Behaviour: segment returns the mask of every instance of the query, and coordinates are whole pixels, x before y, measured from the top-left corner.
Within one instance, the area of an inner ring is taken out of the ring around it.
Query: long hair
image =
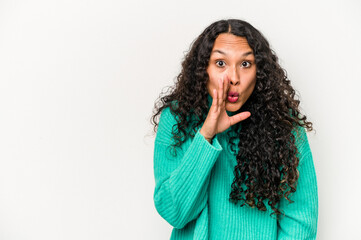
[[[238,152],[236,156],[237,164],[234,169],[234,179],[231,186],[232,190],[229,195],[229,200],[236,205],[239,201],[242,206],[247,205],[263,211],[267,210],[263,201],[267,201],[273,212],[277,217],[284,212],[275,206],[283,197],[292,202],[288,195],[296,191],[297,182],[299,175],[297,168],[299,163],[298,152],[293,131],[297,129],[297,126],[312,130],[312,123],[306,120],[306,116],[299,111],[299,102],[285,70],[278,63],[278,58],[263,35],[251,25],[245,21],[234,19],[216,21],[206,28],[192,44],[182,63],[182,69],[177,78],[174,87],[169,88],[167,92],[156,101],[151,119],[154,125],[154,132],[156,132],[158,124],[156,118],[164,108],[170,107],[171,112],[177,117],[177,127],[172,129],[172,133],[175,140],[173,147],[180,147],[187,137],[194,136],[196,128],[204,122],[209,110],[209,103],[206,85],[209,77],[206,71],[215,40],[220,33],[230,33],[236,36],[245,37],[254,54],[257,71],[255,88],[249,98],[238,112],[251,111],[251,116],[245,120],[231,127],[237,135],[229,138],[232,151],[236,153],[234,140],[238,138],[243,140],[238,143]]]

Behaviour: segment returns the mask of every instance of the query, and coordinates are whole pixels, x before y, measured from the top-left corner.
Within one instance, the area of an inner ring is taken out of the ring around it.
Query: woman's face
[[[246,38],[233,35],[229,33],[222,33],[216,38],[210,57],[209,64],[207,68],[207,72],[209,76],[209,80],[207,83],[207,89],[209,94],[213,97],[213,89],[218,89],[218,79],[224,78],[224,82],[228,78],[229,80],[226,103],[226,110],[232,112],[238,111],[250,96],[254,89],[256,81],[256,71],[255,58],[252,50],[248,44]]]

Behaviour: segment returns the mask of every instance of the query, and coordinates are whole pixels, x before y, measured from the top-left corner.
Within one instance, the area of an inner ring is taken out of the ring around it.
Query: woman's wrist
[[[210,143],[212,143],[212,141],[214,137],[215,136],[210,137],[206,135],[208,134],[205,134],[202,130],[201,128],[200,132],[203,137]]]

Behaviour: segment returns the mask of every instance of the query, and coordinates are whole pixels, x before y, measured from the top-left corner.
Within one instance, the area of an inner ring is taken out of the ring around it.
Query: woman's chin
[[[236,112],[240,109],[242,105],[239,103],[238,102],[234,103],[226,102],[226,106],[225,107],[228,112]]]

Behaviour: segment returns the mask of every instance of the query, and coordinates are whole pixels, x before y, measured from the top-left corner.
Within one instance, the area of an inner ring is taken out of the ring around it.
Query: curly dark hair
[[[299,107],[300,102],[287,76],[287,72],[279,65],[278,58],[263,35],[251,25],[245,21],[234,19],[216,21],[206,28],[193,43],[182,64],[182,69],[176,80],[174,87],[170,87],[163,97],[161,93],[154,106],[152,120],[154,124],[154,132],[156,132],[158,124],[156,118],[164,108],[169,107],[171,111],[177,118],[177,127],[173,126],[172,133],[175,142],[173,147],[180,147],[187,137],[192,136],[196,133],[195,129],[205,121],[209,110],[209,101],[207,96],[206,85],[209,77],[206,71],[215,40],[220,33],[230,33],[236,36],[245,37],[255,56],[256,70],[256,85],[248,100],[236,113],[246,111],[251,112],[251,116],[242,122],[231,127],[237,134],[230,138],[230,147],[236,154],[234,139],[238,138],[243,140],[238,143],[238,152],[236,156],[237,164],[234,169],[234,179],[231,186],[232,190],[228,199],[235,204],[240,201],[242,206],[247,205],[257,208],[262,211],[268,210],[262,200],[267,200],[277,218],[284,212],[276,208],[276,204],[284,197],[292,203],[288,195],[296,191],[297,182],[299,175],[297,168],[299,163],[298,150],[296,144],[296,138],[292,131],[297,131],[297,126],[305,128],[309,131],[313,130],[312,123],[306,120],[306,116],[301,113]]]

